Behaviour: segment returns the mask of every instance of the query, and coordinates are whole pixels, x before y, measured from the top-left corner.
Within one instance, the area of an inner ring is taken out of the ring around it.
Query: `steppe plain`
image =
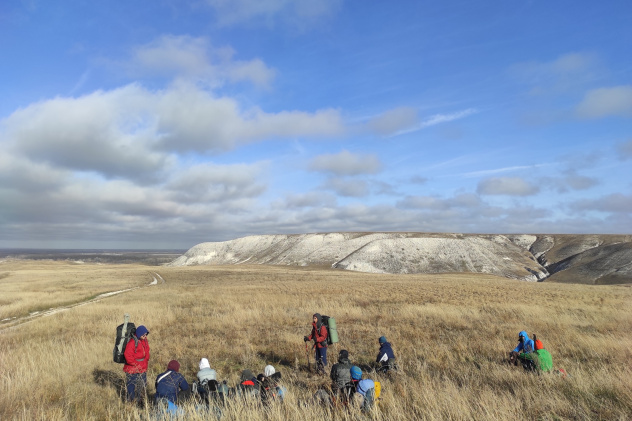
[[[263,265],[162,267],[133,264],[124,265],[5,259],[0,266],[0,420],[148,419],[149,412],[121,402],[122,366],[112,362],[113,335],[125,312],[150,329],[151,357],[148,374],[150,395],[156,377],[171,359],[178,359],[186,379],[193,380],[200,357],[207,357],[222,379],[235,386],[241,370],[248,368],[257,374],[269,363],[281,371],[289,392],[286,403],[265,409],[237,404],[225,409],[223,420],[341,419],[451,419],[460,420],[483,419],[632,420],[632,340],[629,334],[632,328],[631,287],[624,285],[592,285],[520,281],[487,274],[463,273],[427,274],[376,274],[345,271],[324,266],[273,266]],[[303,336],[308,333],[311,314],[317,311],[337,318],[340,342],[328,351],[332,363],[339,349],[349,349],[352,361],[364,367],[376,357],[378,336],[385,335],[392,343],[402,370],[391,380],[368,372],[368,376],[383,382],[383,396],[374,412],[363,417],[341,408],[329,409],[313,404],[309,398],[328,380],[308,372]],[[555,368],[564,368],[570,376],[528,374],[502,363],[508,351],[515,347],[517,332],[524,329],[539,336],[552,354]],[[185,405],[188,419],[211,419]]]

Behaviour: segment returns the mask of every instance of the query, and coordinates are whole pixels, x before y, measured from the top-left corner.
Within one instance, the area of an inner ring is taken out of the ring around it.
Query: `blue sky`
[[[0,247],[77,248],[186,248],[204,241],[222,241],[247,235],[339,231],[405,231],[489,233],[632,233],[632,4],[628,1],[593,2],[419,1],[377,2],[334,0],[240,0],[70,1],[8,0],[0,8]]]

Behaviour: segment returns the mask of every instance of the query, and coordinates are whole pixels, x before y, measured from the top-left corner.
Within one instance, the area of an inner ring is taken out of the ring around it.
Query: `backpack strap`
[[[165,373],[156,380],[156,383],[160,383],[161,381],[172,373],[172,371],[168,371]]]

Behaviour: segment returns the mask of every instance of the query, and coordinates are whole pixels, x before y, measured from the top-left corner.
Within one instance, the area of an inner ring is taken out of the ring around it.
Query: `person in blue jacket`
[[[510,362],[517,366],[520,361],[525,369],[529,369],[528,366],[532,363],[531,359],[524,357],[531,353],[535,350],[535,346],[533,340],[529,338],[529,337],[526,331],[520,331],[519,334],[519,340],[518,344],[513,351],[510,352]]]
[[[156,403],[164,402],[165,400],[174,404],[178,404],[178,394],[181,390],[184,391],[189,390],[189,385],[183,376],[179,372],[180,365],[178,361],[173,360],[168,363],[166,372],[160,374],[157,378],[155,384],[156,392],[155,399]]]
[[[395,363],[396,359],[390,343],[387,340],[385,336],[381,336],[378,340],[380,347],[379,352],[375,361],[380,365],[376,371],[386,373],[390,370],[397,370]]]

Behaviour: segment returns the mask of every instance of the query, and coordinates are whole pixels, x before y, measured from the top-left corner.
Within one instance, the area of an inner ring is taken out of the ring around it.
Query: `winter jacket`
[[[332,368],[330,373],[330,377],[333,383],[338,389],[342,389],[345,385],[351,381],[350,370],[352,366],[348,358],[341,358],[338,363],[334,364]]]
[[[148,363],[150,356],[150,348],[147,339],[141,340],[133,336],[131,340],[128,342],[124,352],[126,362],[123,369],[125,373],[133,374],[146,372],[148,367]]]
[[[380,345],[380,349],[377,357],[376,360],[377,363],[383,362],[383,363],[395,358],[393,351],[389,342],[385,342]]]
[[[518,336],[524,337],[524,341],[523,342],[519,342],[515,349],[512,351],[517,352],[521,352],[527,354],[532,352],[535,348],[535,346],[533,340],[529,338],[527,332],[525,331],[521,331]]]
[[[319,323],[321,325],[317,327],[317,323],[312,323],[313,328],[311,334],[307,337],[310,342],[313,338],[316,342],[316,346],[319,348],[327,348],[327,328],[323,325],[325,324]]]
[[[198,371],[197,376],[198,380],[201,382],[205,380],[216,380],[216,371],[213,369],[206,367]]]
[[[157,377],[155,385],[156,391],[156,399],[164,398],[174,403],[177,403],[177,395],[180,390],[184,391],[189,390],[189,385],[183,376],[177,372],[168,370]]]

